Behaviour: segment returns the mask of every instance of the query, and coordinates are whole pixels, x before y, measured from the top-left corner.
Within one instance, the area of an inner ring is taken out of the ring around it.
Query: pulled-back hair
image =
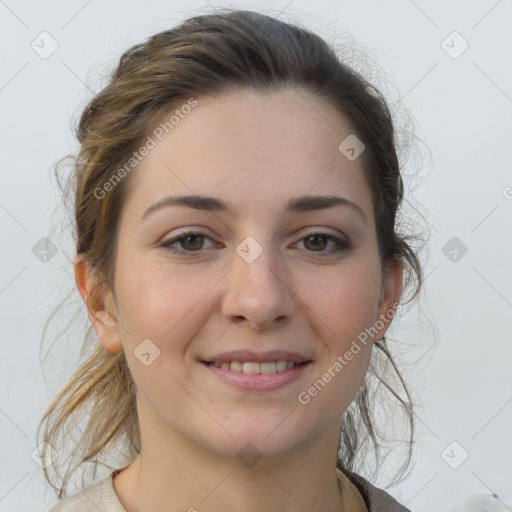
[[[397,229],[397,214],[403,198],[403,185],[396,148],[392,117],[382,94],[360,75],[338,58],[335,51],[321,38],[302,28],[256,12],[224,10],[191,18],[175,28],[161,32],[134,46],[123,54],[107,85],[88,104],[81,115],[76,134],[81,148],[72,158],[73,173],[65,180],[62,192],[73,195],[76,251],[83,256],[93,273],[97,286],[112,289],[117,236],[120,215],[133,174],[128,175],[105,194],[97,194],[141,145],[162,114],[194,97],[248,88],[263,91],[290,87],[326,101],[349,120],[357,136],[364,144],[363,167],[372,195],[380,260],[384,271],[394,263],[403,262],[406,274],[404,290],[413,287],[413,298],[421,286],[421,266],[417,255],[408,242],[408,236]],[[136,388],[123,351],[112,353],[102,349],[89,326],[84,338],[83,361],[46,411],[38,427],[38,438],[43,428],[42,440],[58,450],[59,458],[50,468],[57,473],[54,479],[45,468],[45,476],[61,498],[73,474],[83,463],[101,464],[120,444],[131,461],[140,451],[140,436],[136,404]],[[355,472],[359,458],[367,454],[371,442],[379,465],[380,434],[374,420],[377,392],[383,388],[394,399],[407,420],[408,459],[401,469],[406,469],[411,459],[414,427],[411,396],[384,339],[376,342],[367,376],[354,401],[344,415],[339,447],[338,468]],[[67,435],[83,422],[83,431],[72,443]]]

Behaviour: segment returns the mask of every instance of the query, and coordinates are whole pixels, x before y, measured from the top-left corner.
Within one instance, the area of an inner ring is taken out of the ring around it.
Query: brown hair
[[[365,145],[364,168],[373,197],[379,252],[383,269],[398,261],[404,261],[406,272],[405,288],[416,282],[411,299],[419,292],[422,279],[420,261],[404,235],[397,233],[397,214],[403,198],[403,185],[396,148],[392,118],[384,99],[377,89],[337,57],[336,53],[323,39],[302,28],[256,12],[224,10],[190,18],[174,29],[159,33],[124,52],[108,84],[86,106],[78,124],[77,137],[81,147],[73,162],[73,173],[66,180],[63,193],[74,193],[76,252],[84,256],[99,286],[105,285],[112,290],[118,221],[131,177],[127,176],[100,199],[96,193],[132,155],[147,137],[148,130],[171,107],[190,98],[241,88],[272,90],[287,86],[328,101],[350,121],[358,137]],[[85,462],[92,462],[95,469],[120,440],[130,461],[140,450],[140,442],[134,383],[123,352],[114,354],[106,351],[96,342],[89,324],[82,353],[86,358],[51,404],[41,420],[38,431],[44,426],[42,440],[59,449],[59,459],[50,467],[57,472],[56,487],[46,468],[45,476],[61,498],[74,472]],[[338,468],[354,472],[358,456],[367,453],[367,445],[372,441],[378,468],[380,436],[374,422],[373,406],[382,385],[395,399],[407,418],[409,434],[407,439],[408,457],[402,472],[408,467],[411,458],[414,424],[411,396],[384,339],[376,342],[366,379],[351,407],[345,412],[339,448]],[[85,416],[88,420],[79,438],[69,444],[68,464],[61,475],[64,437],[81,422]],[[391,369],[405,396],[401,396],[388,380]]]

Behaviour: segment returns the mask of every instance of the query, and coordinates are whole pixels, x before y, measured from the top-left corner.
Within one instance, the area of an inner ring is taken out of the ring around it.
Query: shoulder
[[[121,470],[116,470],[103,479],[90,485],[79,492],[62,500],[48,511],[51,512],[98,512],[99,509],[103,512],[126,512],[119,501],[115,492],[112,479],[114,474]]]
[[[344,473],[357,488],[361,494],[369,511],[370,512],[411,512],[409,509],[402,505],[386,492],[385,491],[374,486],[363,477],[355,473],[344,471]]]

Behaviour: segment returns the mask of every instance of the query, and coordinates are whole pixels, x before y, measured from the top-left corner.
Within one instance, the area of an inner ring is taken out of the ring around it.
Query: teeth
[[[243,364],[243,370],[241,370],[245,373],[252,374],[256,374],[261,373],[260,368],[261,370],[261,366],[259,363],[255,362],[246,362],[244,363]]]
[[[292,369],[298,365],[290,361],[279,360],[275,362],[267,362],[263,363],[255,362],[239,362],[235,361],[231,362],[220,362],[210,363],[217,368],[229,369],[236,372],[243,372],[249,374],[268,374],[285,371],[286,370]]]
[[[279,372],[283,371],[287,369],[287,362],[285,361],[277,361],[276,364],[276,371]]]
[[[276,373],[276,363],[274,362],[268,362],[264,363],[261,363],[260,365],[260,369],[261,373]]]
[[[239,372],[243,371],[243,368],[244,364],[240,362],[231,362],[230,365],[230,369],[233,371]]]

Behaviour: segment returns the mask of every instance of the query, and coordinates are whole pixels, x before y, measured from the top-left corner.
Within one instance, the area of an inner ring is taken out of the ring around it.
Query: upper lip
[[[311,360],[311,358],[296,352],[277,350],[262,352],[256,352],[245,350],[236,350],[218,354],[209,358],[203,359],[203,361],[216,363],[229,362],[257,362],[262,363],[280,361],[290,361],[298,364]]]

